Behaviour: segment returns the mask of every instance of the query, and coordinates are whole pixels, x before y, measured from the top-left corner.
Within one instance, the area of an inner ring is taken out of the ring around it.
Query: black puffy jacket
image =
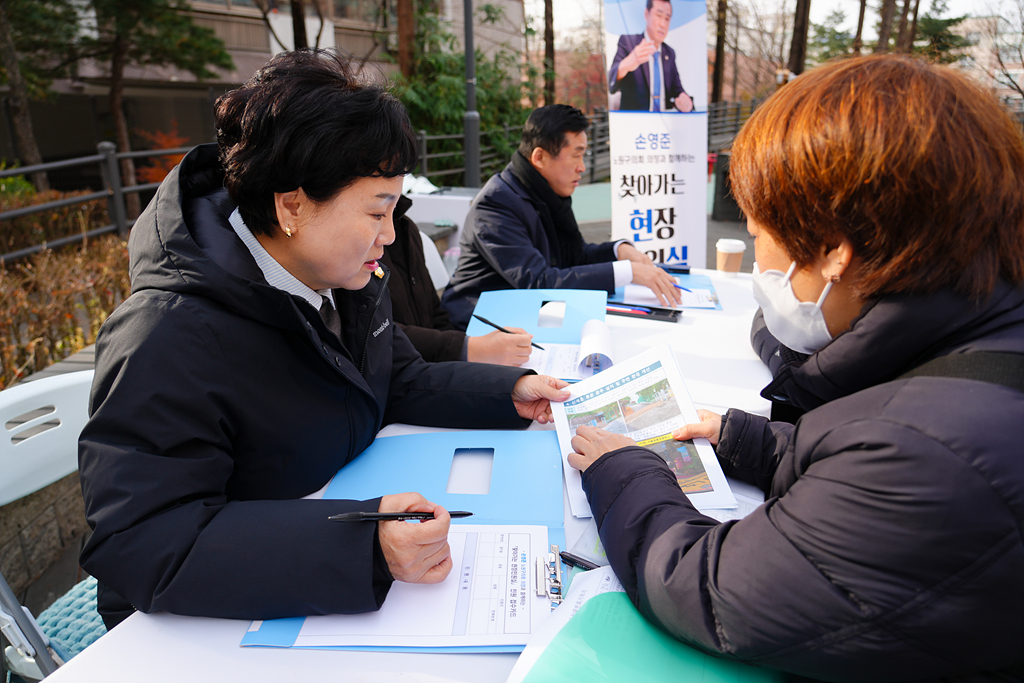
[[[380,607],[391,581],[376,542],[376,525],[334,524],[327,516],[349,510],[377,510],[378,501],[296,500],[323,487],[336,472],[371,444],[382,425],[393,422],[454,427],[524,427],[509,396],[523,370],[463,363],[425,363],[392,320],[385,280],[374,278],[360,291],[334,290],[344,337],[340,345],[307,302],[268,286],[251,255],[226,220],[234,208],[224,188],[215,144],[193,149],[165,181],[133,229],[129,240],[132,294],[105,323],[98,338],[90,420],[80,438],[80,471],[88,521],[94,531],[81,555],[82,566],[103,584],[100,608],[111,624],[134,608],[190,615],[249,619],[371,611]]]
[[[1024,662],[1024,392],[976,380],[931,377],[891,380],[931,357],[979,351],[1024,352],[1024,290],[1001,284],[982,306],[952,294],[886,297],[867,308],[848,330],[804,362],[781,368],[774,383],[813,408],[793,426],[730,409],[716,453],[727,474],[761,485],[767,502],[741,521],[718,523],[694,510],[659,457],[639,448],[622,449],[602,457],[584,473],[583,481],[613,568],[642,612],[674,636],[711,652],[828,681],[969,680],[1022,680]]]

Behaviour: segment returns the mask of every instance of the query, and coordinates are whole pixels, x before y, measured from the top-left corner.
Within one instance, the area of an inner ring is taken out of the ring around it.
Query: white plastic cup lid
[[[716,250],[725,253],[741,253],[745,251],[747,246],[744,241],[736,239],[719,239],[716,243]]]

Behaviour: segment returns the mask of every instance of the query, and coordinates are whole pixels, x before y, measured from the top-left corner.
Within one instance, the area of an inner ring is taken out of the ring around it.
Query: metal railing
[[[127,218],[125,199],[127,195],[155,190],[161,183],[152,183],[124,186],[121,181],[119,160],[186,154],[192,147],[135,151],[118,153],[113,142],[100,142],[95,155],[36,165],[0,170],[0,179],[70,168],[93,165],[99,165],[104,189],[31,206],[0,212],[0,222],[105,198],[111,223],[100,227],[47,241],[41,244],[0,255],[0,261],[11,262],[46,250],[80,243],[94,237],[114,232],[124,237],[136,220]],[[420,162],[414,173],[431,178],[454,176],[460,180],[465,171],[464,166],[431,170],[433,164],[445,159],[457,159],[462,162],[462,134],[430,135],[421,130],[418,135]],[[606,180],[610,175],[610,146],[608,112],[600,112],[591,116],[586,177],[590,183]],[[505,166],[517,145],[523,126],[505,126],[501,129],[481,133],[483,138],[492,141],[481,148],[482,176],[488,177]],[[430,143],[457,141],[448,150],[430,152]],[[493,141],[499,135],[505,144],[500,147]],[[743,110],[748,118],[752,107]],[[722,116],[723,121],[733,119]]]
[[[754,111],[764,99],[754,99],[737,102],[724,102],[710,103],[708,107],[708,152],[715,153],[727,148]]]
[[[82,204],[99,199],[107,199],[108,214],[113,223],[101,227],[48,241],[41,244],[0,255],[0,261],[8,262],[26,257],[46,250],[79,243],[94,237],[113,232],[124,237],[135,220],[127,218],[125,195],[144,192],[157,188],[160,183],[151,183],[128,186],[122,186],[119,164],[120,159],[171,155],[188,153],[190,147],[117,153],[115,144],[111,142],[102,142],[97,145],[98,154],[90,156],[4,170],[0,172],[0,179],[80,166],[99,165],[104,186],[103,190],[24,207],[0,213],[0,221],[14,219],[76,204]]]
[[[417,135],[419,162],[414,174],[430,178],[441,178],[454,175],[459,182],[465,173],[463,144],[463,134],[430,135],[424,130],[420,130]],[[482,132],[481,161],[481,177],[486,178],[501,170],[508,162],[517,146],[523,126],[505,126],[501,129]],[[607,112],[590,115],[591,128],[588,132],[589,141],[588,152],[588,176],[591,182],[609,177],[610,160]],[[436,150],[438,145],[450,148],[445,151],[431,151],[431,142]],[[504,144],[498,146],[496,138],[500,138]],[[434,168],[435,164],[440,164],[443,168]],[[453,141],[448,144],[442,144],[446,141]]]

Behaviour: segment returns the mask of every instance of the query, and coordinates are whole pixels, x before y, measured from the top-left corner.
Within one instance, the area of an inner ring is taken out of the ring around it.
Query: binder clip
[[[551,603],[552,612],[562,601],[563,597],[562,592],[561,567],[558,545],[552,544],[548,554],[536,557],[536,591],[538,596],[547,596]]]

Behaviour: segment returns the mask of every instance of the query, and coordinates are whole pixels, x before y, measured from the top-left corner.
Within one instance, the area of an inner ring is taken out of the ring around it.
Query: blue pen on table
[[[674,284],[675,287],[681,290],[685,291],[692,294],[692,290],[689,289],[678,284]]]
[[[385,513],[377,512],[355,511],[328,516],[329,521],[349,522],[356,521],[400,521],[417,520],[421,521],[434,519],[434,514],[430,512],[397,512]],[[473,512],[461,511],[449,511],[450,518],[463,518],[473,516]]]
[[[509,334],[514,334],[509,330],[504,328],[478,315],[474,314],[472,316],[481,322],[494,328],[499,331]],[[540,350],[544,350],[543,347],[531,342],[531,346]]]

